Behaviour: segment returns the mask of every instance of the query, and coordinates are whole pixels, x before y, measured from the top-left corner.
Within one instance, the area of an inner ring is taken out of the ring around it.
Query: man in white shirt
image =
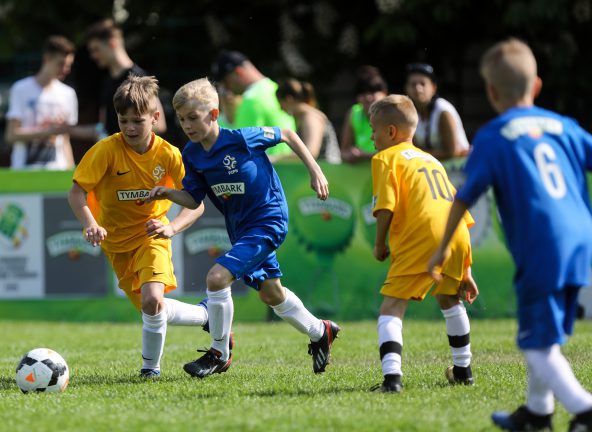
[[[78,121],[78,104],[75,90],[61,82],[69,73],[74,59],[74,44],[62,36],[50,36],[46,41],[43,51],[42,66],[36,75],[24,78],[14,83],[10,90],[8,111],[6,115],[7,123],[5,134],[6,143],[12,146],[11,165],[12,169],[26,169],[35,168],[60,170],[73,168],[74,163],[68,130]]]

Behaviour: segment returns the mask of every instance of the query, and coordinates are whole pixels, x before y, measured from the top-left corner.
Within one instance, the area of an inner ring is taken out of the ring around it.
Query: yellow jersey
[[[389,229],[388,243],[391,255],[392,274],[397,276],[417,274],[427,272],[427,264],[442,239],[447,219],[456,191],[450,182],[443,166],[436,158],[416,147],[411,143],[405,142],[380,151],[372,159],[373,199],[373,214],[382,209],[391,211],[393,216]],[[451,254],[445,262],[441,272],[460,281],[465,269],[471,262],[469,227],[475,223],[467,211],[451,242]]]
[[[98,224],[106,229],[107,235],[101,246],[105,251],[113,253],[126,252],[137,248],[146,240],[145,223],[150,219],[158,219],[168,224],[166,215],[172,204],[170,200],[159,200],[148,203],[144,202],[151,189],[157,185],[182,189],[182,182],[185,172],[180,151],[162,138],[153,134],[151,146],[145,154],[138,154],[126,143],[119,132],[100,141],[87,151],[74,172],[73,180],[88,193],[89,206]]]

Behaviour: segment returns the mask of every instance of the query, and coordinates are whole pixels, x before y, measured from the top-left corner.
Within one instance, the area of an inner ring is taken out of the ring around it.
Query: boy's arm
[[[74,183],[68,195],[68,201],[75,215],[84,228],[85,239],[94,246],[98,246],[107,235],[107,231],[97,223],[88,206],[87,199],[87,194],[85,190],[76,183]]]
[[[328,182],[321,169],[306,146],[300,138],[295,132],[288,129],[281,129],[281,140],[287,143],[289,147],[293,150],[302,161],[307,168],[311,177],[311,187],[316,192],[319,199],[324,200],[328,199],[329,193]]]
[[[479,291],[477,285],[472,276],[471,268],[469,265],[466,270],[462,281],[460,287],[459,294],[467,303],[472,304],[479,294]]]
[[[169,222],[169,224],[164,224],[160,219],[152,219],[146,222],[146,232],[148,236],[153,236],[157,238],[171,238],[176,234],[183,231],[192,225],[204,212],[203,201],[196,209],[182,208],[174,219]]]
[[[185,190],[178,190],[161,186],[156,186],[151,190],[149,195],[146,199],[147,203],[154,200],[167,199],[183,207],[194,210],[198,208],[202,203],[197,203],[192,196]],[[200,216],[196,216],[196,218]]]
[[[435,271],[435,267],[442,265],[446,257],[446,251],[460,221],[469,207],[462,201],[456,199],[453,203],[450,211],[442,240],[438,248],[430,260],[428,266],[428,271],[437,282],[441,279],[441,275]]]
[[[390,226],[392,220],[393,214],[390,210],[380,209],[375,212],[375,216],[377,220],[376,229],[376,237],[374,249],[374,255],[377,260],[383,261],[387,258],[390,253],[386,244],[387,233]]]

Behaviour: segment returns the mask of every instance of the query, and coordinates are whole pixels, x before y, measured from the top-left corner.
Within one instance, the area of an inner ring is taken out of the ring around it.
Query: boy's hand
[[[442,277],[437,269],[440,269],[443,264],[445,260],[446,256],[445,252],[439,248],[429,261],[427,270],[433,279],[438,283],[442,281]]]
[[[322,172],[318,173],[311,174],[311,188],[316,192],[319,199],[323,201],[327,199],[329,195],[329,189],[328,182],[326,178]]]
[[[475,281],[474,280],[471,273],[470,268],[468,268],[463,280],[460,285],[459,294],[467,303],[472,304],[479,294],[479,291]]]
[[[388,249],[385,244],[378,244],[374,246],[374,251],[373,249],[374,256],[377,260],[382,262],[383,261],[388,257],[390,253]]]
[[[148,236],[156,238],[171,239],[176,233],[173,227],[169,224],[164,224],[161,220],[157,219],[151,219],[145,223],[145,230]]]
[[[94,247],[100,245],[102,241],[106,238],[107,232],[102,226],[94,225],[89,227],[85,228],[85,239]]]
[[[171,189],[163,186],[156,186],[150,191],[149,196],[145,198],[145,202],[150,202],[156,200],[168,199],[168,194]]]

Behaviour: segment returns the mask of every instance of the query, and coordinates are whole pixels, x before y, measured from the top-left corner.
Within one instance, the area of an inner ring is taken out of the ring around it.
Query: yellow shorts
[[[159,282],[165,285],[164,293],[169,292],[175,289],[177,285],[172,262],[172,254],[171,241],[167,239],[155,239],[149,238],[143,244],[134,250],[120,253],[111,253],[105,252],[119,281],[119,286],[126,294],[136,308],[141,311],[141,289],[142,285],[148,282]]]
[[[409,300],[415,300],[422,301],[435,283],[434,279],[427,273],[420,273],[422,274],[410,275],[394,276],[387,279],[381,288],[380,293],[386,296]],[[434,296],[438,294],[449,295],[454,295],[458,294],[461,281],[455,279],[446,275],[442,275],[443,278],[441,282],[435,286],[431,293]]]

